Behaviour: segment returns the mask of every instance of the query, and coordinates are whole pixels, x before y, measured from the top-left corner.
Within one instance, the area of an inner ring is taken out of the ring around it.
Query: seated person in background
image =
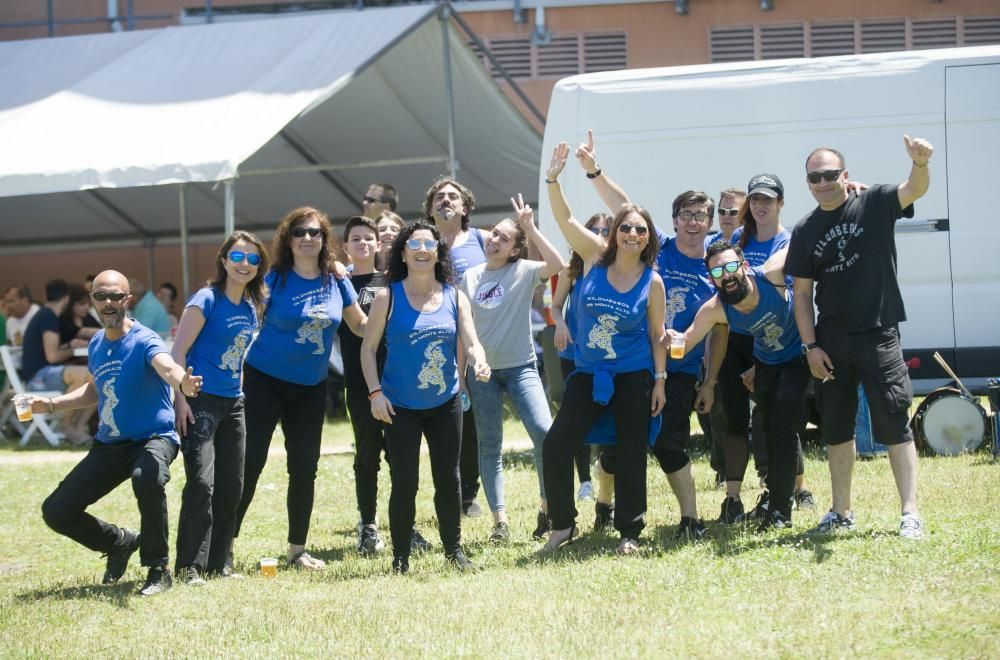
[[[7,341],[12,345],[21,346],[24,333],[29,323],[41,307],[37,304],[32,302],[29,289],[24,285],[10,287],[5,293],[4,297],[6,321],[6,333]]]
[[[129,278],[129,285],[133,299],[138,299],[137,303],[132,307],[132,317],[164,338],[168,338],[171,333],[171,322],[167,311],[154,293],[146,289],[146,285],[136,278]]]
[[[171,325],[171,332],[177,327],[179,321],[174,309],[178,294],[177,288],[171,282],[164,282],[159,287],[157,291],[156,296],[167,312]]]
[[[89,292],[83,285],[75,284],[69,284],[69,301],[59,317],[59,345],[67,344],[74,339],[88,340],[95,335],[100,328],[100,322],[89,313],[91,308]]]
[[[74,339],[68,346],[60,344],[59,327],[59,317],[69,304],[69,287],[64,280],[56,279],[46,283],[46,303],[34,316],[24,333],[22,361],[22,376],[28,391],[45,391],[49,390],[72,391],[86,384],[89,378],[87,366],[68,366],[63,364],[73,358],[73,348],[87,346],[87,339]],[[83,444],[90,439],[84,429],[95,408],[90,407],[73,411],[67,415],[63,430],[68,440],[75,444]]]

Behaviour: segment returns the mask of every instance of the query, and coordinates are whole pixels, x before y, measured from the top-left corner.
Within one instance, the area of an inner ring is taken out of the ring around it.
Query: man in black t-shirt
[[[912,166],[908,179],[899,185],[877,185],[859,195],[846,189],[848,174],[841,152],[828,148],[815,149],[806,160],[807,183],[819,206],[795,225],[784,270],[794,278],[795,316],[811,372],[817,380],[817,396],[830,466],[833,504],[814,531],[824,533],[853,529],[855,517],[851,507],[851,479],[855,457],[854,434],[858,384],[863,385],[870,406],[874,435],[889,448],[889,456],[901,502],[900,536],[911,539],[922,538],[922,525],[916,506],[917,457],[907,419],[913,392],[900,346],[898,324],[906,319],[896,273],[895,220],[913,216],[912,203],[924,195],[929,187],[929,161],[934,149],[926,140],[903,137]],[[816,287],[817,321],[812,306],[814,282]]]

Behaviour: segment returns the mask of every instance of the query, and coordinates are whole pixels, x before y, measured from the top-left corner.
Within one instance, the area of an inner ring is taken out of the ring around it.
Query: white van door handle
[[[895,229],[896,233],[914,233],[944,231],[949,231],[949,220],[945,218],[943,219],[901,219],[896,222]]]

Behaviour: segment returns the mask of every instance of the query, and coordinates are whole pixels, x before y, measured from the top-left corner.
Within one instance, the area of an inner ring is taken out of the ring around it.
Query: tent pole
[[[157,290],[155,280],[156,276],[155,257],[155,239],[149,239],[146,244],[148,249],[147,276],[148,274],[149,289],[155,294]]]
[[[180,237],[182,280],[182,300],[187,300],[190,291],[188,247],[188,235],[186,221],[186,184],[181,183],[178,188],[179,194],[179,219]]]
[[[234,217],[235,213],[234,208],[234,179],[226,180],[224,189],[225,193],[224,230],[224,239],[231,235],[234,230]]]
[[[456,178],[457,163],[455,157],[455,126],[454,103],[451,69],[450,50],[450,24],[451,8],[449,4],[442,2],[440,16],[442,31],[442,39],[444,74],[445,92],[445,99],[447,107],[448,135],[448,160],[449,174],[452,179]]]

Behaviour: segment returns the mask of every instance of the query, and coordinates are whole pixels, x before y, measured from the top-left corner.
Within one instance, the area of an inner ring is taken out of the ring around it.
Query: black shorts
[[[684,452],[690,438],[690,418],[693,408],[696,392],[697,378],[691,374],[683,373],[670,373],[666,382],[665,393],[665,403],[663,411],[663,422],[654,447]]]
[[[852,334],[842,334],[817,330],[818,345],[829,355],[834,367],[834,378],[825,383],[817,382],[817,404],[820,412],[823,438],[827,445],[846,443],[854,438],[858,399],[857,390],[859,382],[864,388],[870,409],[873,433],[878,442],[887,445],[901,444],[912,440],[912,433],[909,427],[909,408],[912,401],[912,386],[902,352],[897,327],[885,327]]]

